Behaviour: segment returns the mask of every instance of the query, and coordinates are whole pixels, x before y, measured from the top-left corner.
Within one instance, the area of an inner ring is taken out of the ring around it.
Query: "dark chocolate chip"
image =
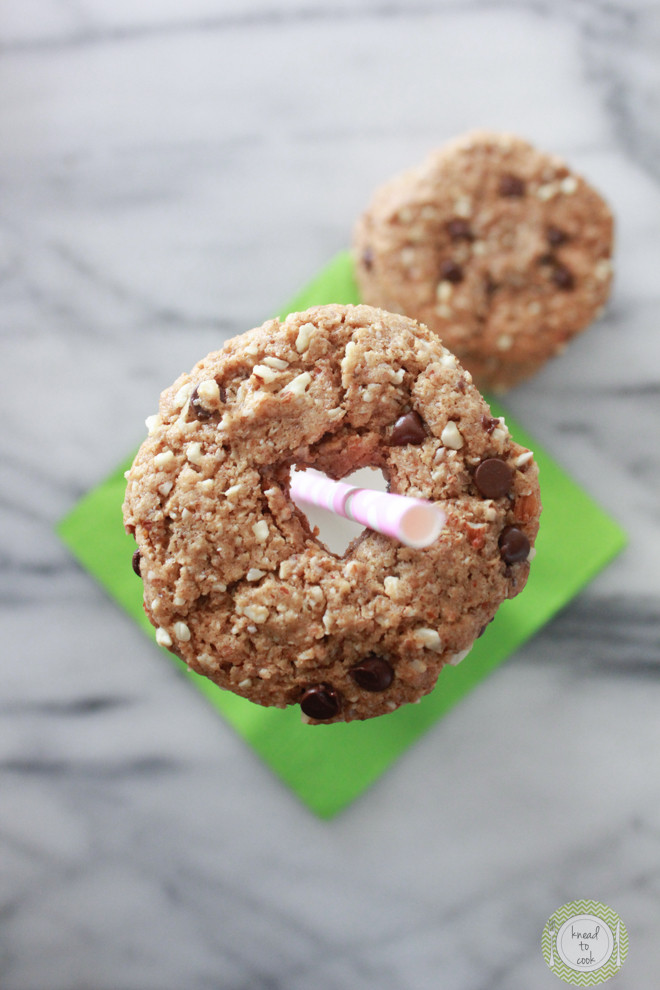
[[[566,243],[569,239],[568,234],[559,228],[552,226],[547,228],[546,234],[547,242],[553,247],[558,247]]]
[[[419,445],[424,441],[426,434],[423,421],[420,415],[415,411],[412,411],[402,416],[395,422],[390,438],[391,445],[396,446],[403,446],[408,444]]]
[[[506,462],[498,458],[487,458],[480,463],[476,469],[474,476],[475,483],[480,492],[484,497],[493,499],[502,497],[509,492],[513,476],[513,470]]]
[[[212,411],[205,409],[202,404],[198,392],[198,387],[195,388],[190,397],[190,408],[198,420],[202,421],[209,419],[212,415]]]
[[[443,281],[448,281],[454,284],[460,283],[463,279],[464,275],[462,267],[454,261],[449,259],[442,262],[440,266],[440,279]]]
[[[492,434],[492,433],[500,424],[500,419],[492,417],[484,413],[481,418],[481,423],[483,428],[488,434]]]
[[[374,254],[372,247],[366,247],[363,252],[362,257],[362,263],[366,270],[369,271],[373,268]]]
[[[551,278],[555,285],[564,290],[572,290],[575,285],[575,280],[571,271],[565,266],[560,264],[556,264],[552,273]]]
[[[338,693],[328,684],[319,684],[308,687],[305,691],[300,702],[301,711],[310,718],[321,721],[328,720],[334,717],[339,713],[341,706]]]
[[[456,384],[456,388],[460,393],[464,394],[466,390],[466,379],[460,377]]]
[[[520,529],[515,526],[507,526],[503,530],[500,536],[499,541],[500,554],[503,560],[508,564],[516,563],[526,559],[530,550],[530,544],[528,538]]]
[[[140,567],[141,561],[141,554],[139,550],[140,549],[136,549],[132,556],[132,566],[134,571],[138,577],[141,577],[141,571]]]
[[[499,185],[499,194],[506,197],[522,197],[525,193],[525,182],[520,178],[514,175],[506,174],[501,177]]]
[[[484,279],[484,290],[487,297],[492,297],[499,287],[498,283],[494,280],[488,272]]]
[[[447,230],[452,241],[459,241],[461,240],[474,241],[474,234],[469,223],[465,219],[455,218],[450,221],[447,225]]]
[[[390,685],[394,677],[394,672],[390,664],[382,658],[372,654],[350,669],[350,675],[360,688],[372,692],[380,692],[386,690]]]

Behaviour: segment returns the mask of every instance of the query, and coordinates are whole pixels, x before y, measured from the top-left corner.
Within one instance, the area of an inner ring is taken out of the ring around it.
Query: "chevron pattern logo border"
[[[563,905],[551,915],[543,929],[541,940],[541,950],[547,966],[564,982],[579,987],[589,987],[605,982],[618,972],[626,959],[628,948],[628,935],[625,925],[615,911],[603,903],[588,899],[580,899]]]

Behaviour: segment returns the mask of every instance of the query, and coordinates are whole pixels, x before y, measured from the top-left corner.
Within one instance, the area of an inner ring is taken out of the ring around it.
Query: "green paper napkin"
[[[364,722],[311,726],[302,723],[297,706],[285,710],[263,708],[222,690],[204,678],[190,672],[191,681],[306,805],[323,818],[331,817],[362,793],[390,764],[471,689],[564,606],[621,550],[625,543],[625,532],[582,491],[509,415],[506,423],[516,440],[534,450],[540,471],[543,511],[536,555],[526,589],[515,599],[504,603],[490,626],[461,665],[443,669],[435,690],[417,705],[407,706],[387,716]],[[121,511],[125,485],[124,472],[130,465],[132,456],[108,479],[83,498],[57,529],[76,557],[153,639],[153,630],[142,609],[142,585],[130,566],[135,543],[123,530]],[[284,313],[332,302],[351,303],[359,301],[349,252],[342,252],[294,299]],[[166,653],[174,662],[187,669],[174,655]],[[503,413],[493,405],[495,416]]]

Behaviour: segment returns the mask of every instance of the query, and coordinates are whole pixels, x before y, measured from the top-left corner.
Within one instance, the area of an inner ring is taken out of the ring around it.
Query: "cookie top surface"
[[[357,278],[363,301],[414,317],[436,331],[485,390],[502,391],[535,373],[548,358],[561,352],[569,340],[593,321],[608,298],[612,277],[613,218],[603,198],[560,159],[540,151],[520,138],[502,133],[475,132],[455,140],[429,156],[419,167],[406,171],[381,187],[356,225],[354,243]]]
[[[308,721],[346,721],[384,714],[431,691],[443,664],[457,661],[493,617],[501,601],[522,591],[527,578],[540,509],[537,469],[531,453],[514,442],[503,421],[494,417],[467,374],[431,331],[409,319],[368,306],[324,306],[268,323],[226,343],[163,392],[158,413],[148,421],[150,431],[129,472],[123,517],[139,548],[134,563],[144,583],[145,610],[157,629],[156,640],[223,687],[264,705],[299,704]],[[367,530],[338,557],[319,541],[289,495],[290,470],[312,466],[337,479],[367,465],[383,469],[391,490],[440,503],[449,520],[436,544],[419,551]]]

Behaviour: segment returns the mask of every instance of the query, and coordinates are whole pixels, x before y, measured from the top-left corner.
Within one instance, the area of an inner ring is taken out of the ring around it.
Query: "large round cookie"
[[[263,705],[299,705],[309,721],[346,721],[384,714],[431,691],[444,664],[457,662],[494,615],[502,600],[517,595],[526,583],[540,509],[537,469],[531,453],[514,442],[502,420],[491,417],[489,408],[455,358],[428,329],[407,318],[368,307],[330,305],[273,321],[234,339],[208,356],[161,394],[159,413],[148,421],[150,430],[128,475],[124,522],[139,544],[133,563],[144,582],[144,605],[160,643],[221,686]],[[392,491],[441,502],[449,520],[439,540],[428,549],[414,550],[367,530],[340,557],[330,553],[315,536],[288,494],[291,466],[313,466],[336,478],[368,465],[382,468]]]
[[[569,340],[594,320],[610,294],[613,219],[603,198],[559,158],[540,152],[517,136],[476,131],[454,141],[380,188],[356,226],[354,241],[357,279],[364,302],[408,315],[427,324],[459,358],[481,388],[500,392],[535,373],[548,358],[561,352]]]

